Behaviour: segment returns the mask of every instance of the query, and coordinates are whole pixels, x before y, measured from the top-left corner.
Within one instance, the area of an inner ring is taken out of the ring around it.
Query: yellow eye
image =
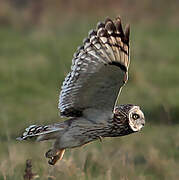
[[[137,114],[135,112],[132,116],[133,119],[136,120],[140,118],[141,117]]]

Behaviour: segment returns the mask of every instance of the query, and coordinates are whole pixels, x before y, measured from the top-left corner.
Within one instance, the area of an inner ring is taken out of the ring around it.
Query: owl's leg
[[[57,161],[62,159],[65,151],[65,149],[58,150],[54,148],[52,149],[50,149],[50,150],[46,152],[45,156],[48,158],[49,158],[48,164],[49,163],[51,165],[55,165]]]

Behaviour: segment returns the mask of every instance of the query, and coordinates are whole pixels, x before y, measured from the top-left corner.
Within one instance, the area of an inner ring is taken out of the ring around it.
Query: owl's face
[[[123,104],[125,105],[121,105],[117,107],[115,107],[114,111],[114,115],[119,122],[121,122],[121,120],[126,120],[127,122],[127,123],[133,131],[133,132],[137,132],[137,131],[141,130],[145,123],[145,118],[143,113],[140,109],[140,107],[132,104]]]
[[[142,129],[142,128],[145,124],[145,118],[143,112],[141,111],[139,106],[133,106],[129,111],[129,117],[128,115],[129,119],[129,124],[132,130],[134,131],[138,131]]]

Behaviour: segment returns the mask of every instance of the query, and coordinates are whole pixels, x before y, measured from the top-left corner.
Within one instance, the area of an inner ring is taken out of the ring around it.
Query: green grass
[[[131,63],[128,83],[123,90],[118,103],[131,103],[140,105],[145,113],[146,119],[146,126],[142,132],[121,138],[107,139],[103,143],[97,142],[92,143],[84,147],[67,151],[63,160],[58,163],[56,167],[48,167],[44,154],[50,147],[50,143],[46,143],[18,142],[15,139],[23,130],[27,126],[31,124],[45,124],[60,121],[57,108],[60,87],[65,76],[70,69],[72,56],[76,49],[81,43],[83,38],[87,35],[88,30],[95,26],[95,22],[84,23],[82,20],[78,23],[72,22],[57,28],[51,29],[36,29],[24,30],[7,27],[0,27],[0,119],[1,117],[0,136],[1,145],[0,152],[0,179],[22,179],[24,171],[26,159],[31,158],[33,163],[33,170],[40,175],[40,179],[47,179],[47,176],[53,175],[59,179],[132,179],[139,179],[143,180],[148,179],[177,179],[179,176],[178,170],[179,164],[179,145],[178,141],[179,135],[178,116],[179,100],[179,90],[178,81],[179,73],[178,69],[179,65],[179,29],[170,27],[165,24],[155,25],[133,24],[131,30]]]

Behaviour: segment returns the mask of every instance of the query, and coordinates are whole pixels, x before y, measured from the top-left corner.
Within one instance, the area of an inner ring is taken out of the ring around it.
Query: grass
[[[19,29],[8,27],[0,27],[0,80],[1,84],[0,89],[0,116],[1,120],[0,135],[1,146],[0,151],[0,179],[11,179],[15,180],[23,179],[26,159],[32,159],[33,171],[39,175],[39,179],[48,179],[47,177],[53,176],[57,179],[108,179],[139,179],[144,180],[149,179],[176,179],[179,175],[178,171],[179,163],[179,145],[178,141],[179,135],[178,114],[179,102],[179,90],[178,81],[179,73],[178,69],[179,63],[179,55],[178,51],[179,43],[179,30],[177,27],[173,28],[161,23],[159,25],[133,24],[131,35],[131,63],[128,83],[123,90],[118,103],[128,103],[139,104],[145,113],[146,117],[146,126],[142,132],[121,138],[107,139],[102,142],[95,142],[81,148],[70,150],[67,151],[63,160],[54,167],[48,166],[44,154],[50,147],[50,142],[44,143],[37,143],[27,142],[19,143],[15,139],[28,124],[47,124],[52,122],[56,122],[61,120],[58,114],[57,106],[60,87],[65,76],[70,69],[72,55],[75,51],[77,46],[81,44],[82,40],[87,34],[88,30],[92,28],[96,22],[92,22],[85,23],[79,20],[78,24],[74,22],[67,23],[57,28],[51,29]]]
[[[1,159],[0,172],[8,179],[18,179],[23,175],[25,167],[25,160],[29,158],[33,159],[33,171],[37,173],[40,177],[40,179],[47,179],[48,176],[53,176],[57,178],[68,179],[177,179],[179,174],[177,170],[179,163],[179,146],[178,139],[179,135],[178,130],[179,126],[174,127],[162,125],[158,126],[148,124],[143,131],[139,133],[121,138],[111,138],[105,140],[101,143],[98,141],[78,149],[68,150],[65,155],[63,160],[54,167],[47,165],[47,161],[43,155],[49,147],[49,143],[32,144],[32,142],[18,143],[11,139],[7,142],[3,142],[2,147],[6,147],[1,154]]]

